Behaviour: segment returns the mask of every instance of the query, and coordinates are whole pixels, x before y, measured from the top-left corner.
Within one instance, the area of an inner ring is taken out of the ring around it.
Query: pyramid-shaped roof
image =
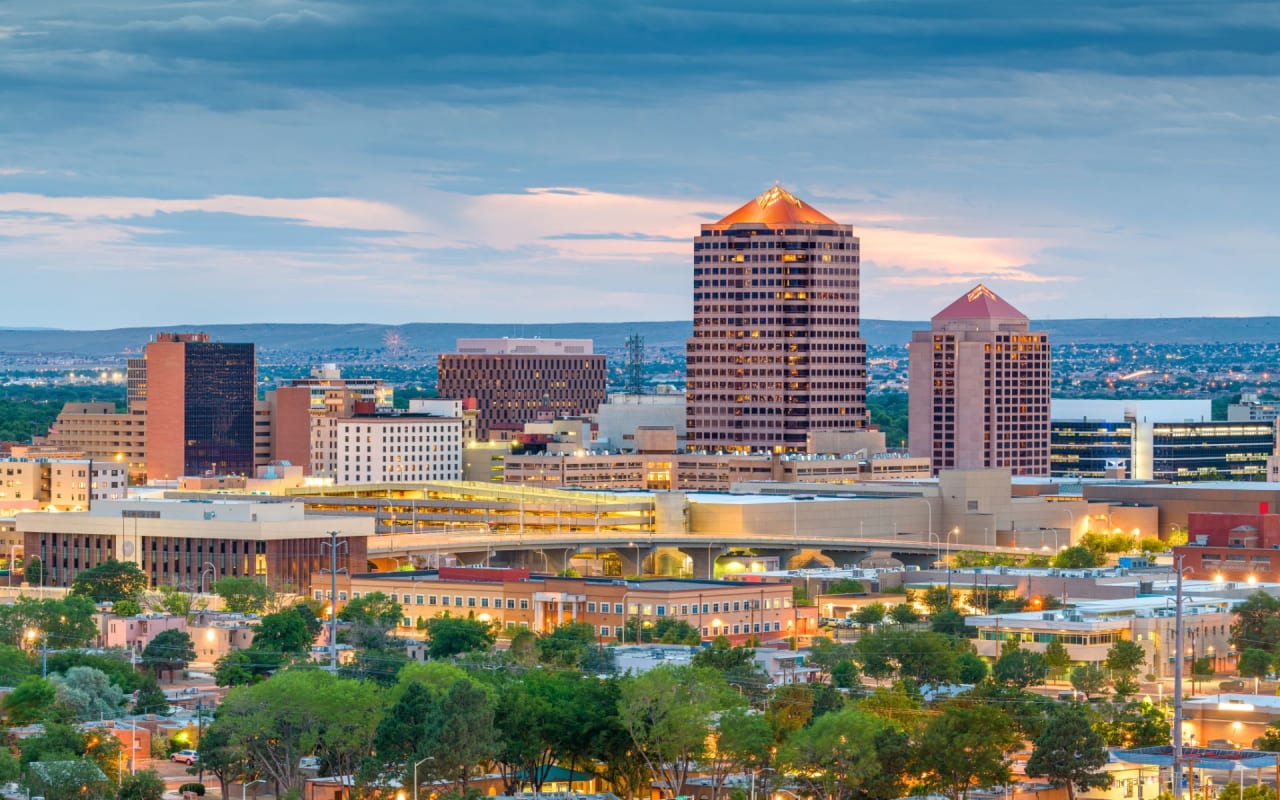
[[[934,320],[1007,319],[1028,320],[1026,316],[983,284],[978,285],[949,305],[932,318]]]
[[[757,197],[715,223],[716,227],[737,224],[764,224],[772,227],[796,224],[838,224],[833,220],[807,204],[780,186],[775,185]]]

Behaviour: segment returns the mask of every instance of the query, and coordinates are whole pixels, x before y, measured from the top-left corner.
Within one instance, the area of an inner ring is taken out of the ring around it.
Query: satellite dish
[[[133,542],[129,541],[125,541],[122,545],[122,555],[126,557],[133,557],[135,547]]]

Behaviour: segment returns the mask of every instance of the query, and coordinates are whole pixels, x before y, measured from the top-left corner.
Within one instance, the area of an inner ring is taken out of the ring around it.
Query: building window
[[[528,610],[529,606],[529,600],[525,598],[522,598],[519,605],[521,610]]]
[[[596,613],[596,603],[593,601],[588,601],[586,604],[586,611],[589,613]]]
[[[623,614],[624,612],[622,603],[614,603],[614,614]]]
[[[429,595],[427,599],[428,599],[428,605],[433,605],[431,606],[437,605],[437,596],[433,595]]]
[[[600,626],[599,631],[601,637],[609,637],[609,626]]]
[[[656,616],[662,617],[666,615],[666,605],[658,605],[656,608]]]

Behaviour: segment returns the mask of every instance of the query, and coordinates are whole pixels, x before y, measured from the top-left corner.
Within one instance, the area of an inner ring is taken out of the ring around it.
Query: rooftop
[[[934,316],[932,320],[1001,319],[1027,320],[1027,317],[983,284],[979,284]]]
[[[833,225],[838,223],[807,204],[780,186],[775,185],[757,197],[715,223],[716,227],[738,224],[762,224],[773,227],[791,225]]]

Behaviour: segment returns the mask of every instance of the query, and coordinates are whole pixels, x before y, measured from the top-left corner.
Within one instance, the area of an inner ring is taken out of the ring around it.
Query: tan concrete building
[[[49,458],[24,456],[0,460],[0,517],[26,511],[80,511],[89,508],[93,502],[101,500],[122,499],[126,496],[128,484],[127,468],[121,463],[113,460],[102,461],[80,458]],[[25,452],[26,448],[14,448],[19,452]]]
[[[144,408],[131,404],[127,412],[118,412],[113,403],[90,402],[86,403],[66,403],[44,439],[49,445],[64,450],[76,452],[99,461],[114,461],[125,465],[131,478],[139,479],[146,475],[146,420]]]
[[[933,317],[930,331],[914,331],[910,345],[909,390],[909,451],[914,455],[930,458],[935,471],[946,469],[1008,468],[1014,475],[1050,475],[1050,348],[1047,333],[1031,331],[1028,318],[985,286],[979,285]]]
[[[278,588],[304,588],[312,573],[328,566],[328,530],[339,530],[346,545],[338,555],[339,566],[364,566],[367,562],[366,538],[374,532],[374,521],[371,517],[353,516],[337,519],[306,515],[302,503],[236,501],[118,500],[97,502],[89,511],[69,513],[27,512],[16,519],[17,530],[23,535],[26,558],[40,558],[48,567],[46,585],[68,587],[79,573],[112,558],[138,564],[154,586],[173,585],[200,591],[223,576],[255,576]]]
[[[332,390],[326,393],[326,408],[322,413],[311,412],[311,475],[331,479],[338,484],[397,483],[421,481],[458,480],[462,474],[462,422],[460,418],[401,412],[376,413],[372,404],[358,399],[358,394],[348,390]]]
[[[545,340],[539,339],[458,339],[455,353],[440,355],[438,362],[438,395],[442,398],[475,400],[477,439],[487,440],[493,428],[516,427],[540,419],[593,414],[606,398],[606,356],[593,354],[592,340],[582,339]]]
[[[440,616],[466,616],[494,624],[508,636],[523,628],[542,634],[569,622],[591,624],[602,642],[623,641],[628,619],[640,620],[637,624],[649,628],[659,619],[672,616],[698,629],[705,640],[722,635],[739,644],[754,636],[766,641],[787,637],[796,624],[790,582],[766,583],[674,579],[628,580],[559,577],[532,573],[526,569],[444,568],[434,571],[373,573],[338,576],[338,606],[372,592],[381,592],[401,604],[404,614],[401,628],[416,630],[428,620]],[[312,597],[323,602],[330,600],[327,574],[312,579]]]
[[[795,452],[803,450],[808,431],[863,428],[867,426],[865,341],[860,337],[859,241],[850,225],[839,224],[777,185],[715,223],[704,224],[694,242],[693,336],[687,343],[687,420],[689,448],[702,450]]]

